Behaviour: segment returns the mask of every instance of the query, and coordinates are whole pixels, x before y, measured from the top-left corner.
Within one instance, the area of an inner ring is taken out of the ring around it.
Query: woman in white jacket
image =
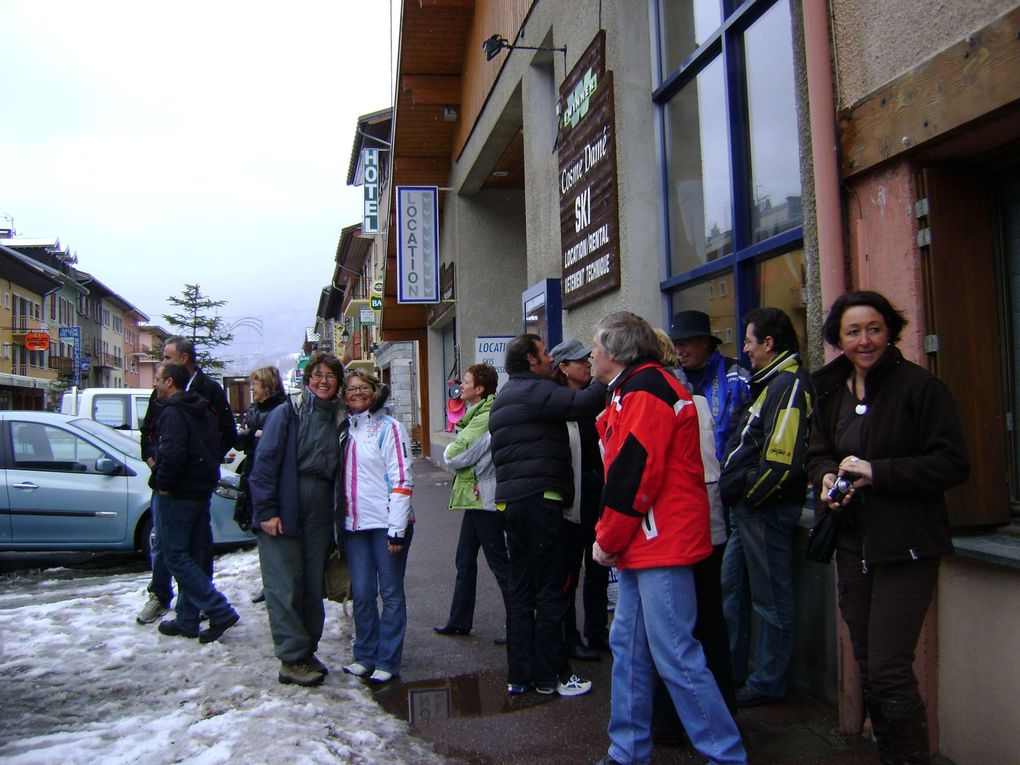
[[[406,605],[403,581],[413,529],[411,456],[406,429],[383,408],[373,412],[373,404],[380,400],[382,387],[375,375],[359,370],[351,370],[346,373],[344,398],[349,414],[349,427],[343,455],[342,501],[338,503],[338,511],[343,513],[344,545],[351,573],[355,624],[354,661],[343,668],[345,672],[383,684],[399,673],[406,625]],[[377,602],[382,599],[381,615]]]

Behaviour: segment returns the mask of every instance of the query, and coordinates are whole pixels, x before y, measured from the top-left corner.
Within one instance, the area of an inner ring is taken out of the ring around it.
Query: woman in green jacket
[[[495,368],[486,364],[475,364],[466,371],[462,384],[462,396],[470,407],[457,425],[458,433],[454,441],[445,449],[444,456],[448,467],[456,470],[449,509],[464,511],[455,559],[457,577],[449,617],[445,625],[433,628],[440,635],[465,636],[472,630],[476,588],[478,552],[481,548],[501,590],[505,608],[509,607],[510,565],[506,547],[502,513],[496,510],[495,497],[496,480],[491,458],[488,420],[498,381]],[[494,639],[497,644],[505,643],[505,638],[501,636]]]

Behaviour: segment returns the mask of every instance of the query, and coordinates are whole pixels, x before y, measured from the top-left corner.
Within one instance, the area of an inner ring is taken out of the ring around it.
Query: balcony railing
[[[72,367],[73,359],[69,357],[53,356],[52,354],[49,358],[49,368],[56,370],[59,372],[70,373]]]

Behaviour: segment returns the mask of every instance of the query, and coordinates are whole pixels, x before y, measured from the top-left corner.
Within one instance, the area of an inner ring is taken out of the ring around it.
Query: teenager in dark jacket
[[[841,513],[836,559],[840,590],[839,606],[850,632],[854,655],[860,667],[865,700],[883,763],[920,763],[929,761],[927,715],[912,668],[914,649],[936,586],[941,555],[953,552],[944,492],[966,480],[969,470],[968,456],[955,404],[946,386],[927,371],[903,358],[896,345],[906,320],[880,293],[867,291],[848,293],[835,301],[822,328],[824,339],[843,353],[812,376],[819,396],[806,467],[821,493],[819,509]],[[834,499],[828,496],[838,476],[853,481],[845,497]]]
[[[238,615],[224,596],[217,591],[203,563],[212,555],[212,536],[210,516],[210,499],[219,477],[219,455],[215,426],[205,401],[196,393],[184,390],[187,383],[187,369],[181,365],[166,363],[159,368],[156,379],[159,408],[155,460],[149,482],[159,496],[160,506],[157,533],[161,538],[167,566],[179,587],[175,619],[161,622],[158,629],[163,635],[199,638],[204,643],[216,640],[238,621]],[[210,626],[199,633],[199,612],[204,612],[210,619]]]
[[[563,509],[573,503],[574,485],[566,421],[592,417],[603,408],[605,387],[596,381],[583,391],[560,386],[550,378],[552,359],[540,336],[524,334],[509,342],[504,365],[510,377],[498,392],[489,419],[493,463],[496,470],[496,504],[506,512],[508,554],[511,562],[511,609],[508,618],[508,694],[522,694],[534,686],[539,693],[574,696],[589,692],[592,683],[571,674],[562,622],[568,603],[566,596],[568,573],[565,548],[562,543]]]

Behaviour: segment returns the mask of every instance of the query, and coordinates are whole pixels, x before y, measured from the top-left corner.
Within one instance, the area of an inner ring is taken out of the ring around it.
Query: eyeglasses
[[[329,373],[323,374],[319,372],[316,372],[311,375],[311,379],[315,381],[319,381],[336,382],[338,378],[333,374]]]
[[[368,386],[355,386],[351,387],[347,387],[346,390],[347,393],[372,393],[373,391],[372,387]]]

